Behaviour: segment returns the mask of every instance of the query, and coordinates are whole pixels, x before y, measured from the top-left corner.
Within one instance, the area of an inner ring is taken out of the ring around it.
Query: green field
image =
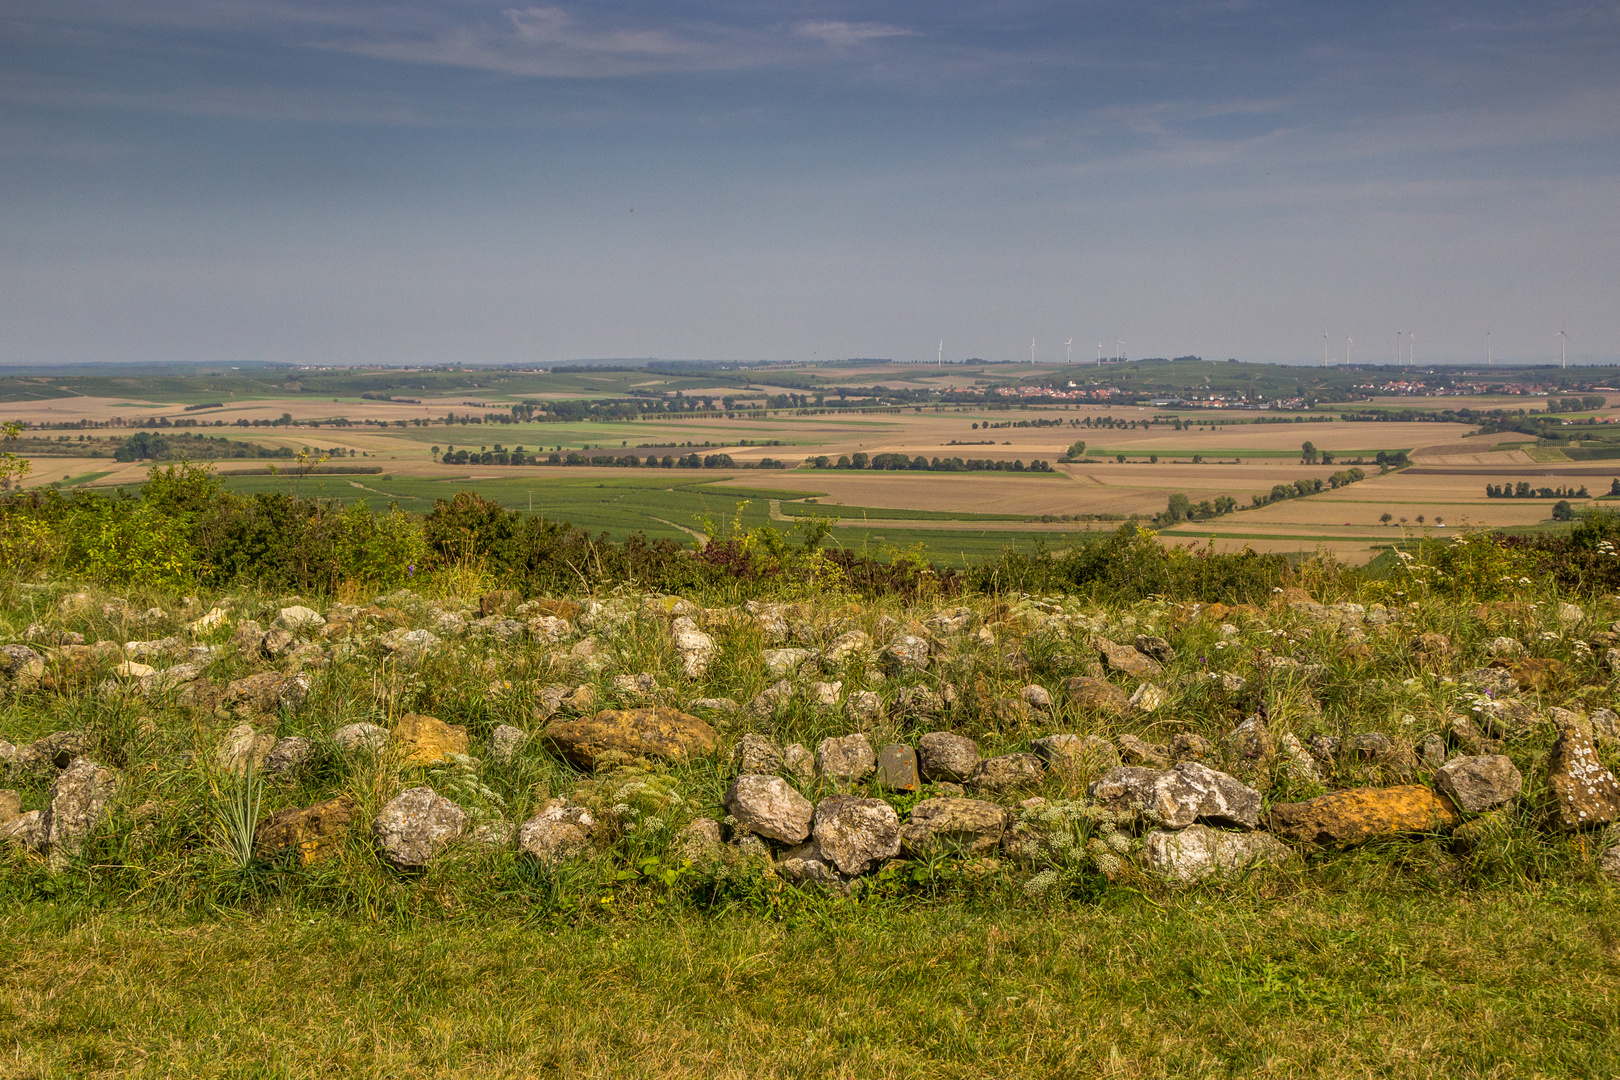
[[[449,499],[462,490],[473,490],[504,505],[621,539],[637,531],[655,539],[692,540],[695,532],[708,532],[706,521],[724,530],[738,516],[746,529],[769,523],[769,501],[822,496],[809,485],[804,489],[714,487],[715,482],[739,475],[768,479],[805,477],[803,473],[742,473],[708,469],[696,476],[684,469],[606,478],[548,478],[544,468],[521,471],[518,476],[487,479],[312,475],[304,478],[259,476],[225,478],[226,489],[240,493],[279,491],[380,507],[394,501],[412,513],[428,513],[438,499]],[[1008,547],[1030,548],[1041,538],[1031,533],[968,528],[960,530],[840,527],[825,542],[874,555],[886,549],[911,549],[920,543],[931,558],[954,566],[994,557]],[[902,514],[912,520],[963,520],[948,515],[826,505],[822,515],[853,522],[856,509],[876,518]],[[812,517],[818,507],[800,505],[795,517]],[[794,526],[782,521],[776,527],[789,532]],[[985,516],[987,522],[1010,519]]]

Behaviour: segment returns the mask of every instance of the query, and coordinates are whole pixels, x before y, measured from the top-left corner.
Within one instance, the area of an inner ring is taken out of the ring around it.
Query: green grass
[[[956,903],[902,910],[836,905],[795,923],[682,916],[600,926],[447,925],[391,928],[298,913],[192,922],[96,916],[65,924],[52,907],[33,905],[1,920],[0,1077],[285,1077],[644,1077],[648,1078],[1370,1076],[1393,1077],[1605,1076],[1620,1071],[1620,985],[1613,891],[1524,890],[1234,898],[1206,892],[1152,906],[1127,893],[1090,905],[1007,913]]]
[[[1201,455],[1209,465],[1218,463],[1218,459],[1287,459],[1297,461],[1300,457],[1300,449],[1279,449],[1189,448],[1184,447],[1164,448],[1105,448],[1088,444],[1085,457],[1112,458],[1123,452],[1130,459],[1146,458],[1151,455],[1158,455],[1161,463],[1170,463],[1172,459],[1188,464],[1193,455]],[[1373,462],[1379,452],[1392,453],[1403,452],[1390,448],[1367,450],[1334,450],[1334,467],[1346,467],[1357,457],[1364,458],[1364,463]]]
[[[974,521],[1026,521],[1035,515],[985,514],[860,506],[840,504],[827,504],[784,501],[781,505],[782,514],[791,517],[837,516],[847,523],[867,518],[890,520]]]

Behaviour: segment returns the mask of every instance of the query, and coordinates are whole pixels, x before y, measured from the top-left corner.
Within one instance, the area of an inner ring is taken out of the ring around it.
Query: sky
[[[1542,362],[1557,358],[1562,328],[1572,364],[1620,358],[1620,3],[1005,0],[980,3],[706,0],[548,4],[511,0],[7,0],[0,8],[0,365],[90,362],[545,363],[600,357],[805,361],[878,357],[1013,360],[1106,354],[1310,362],[1483,361]]]

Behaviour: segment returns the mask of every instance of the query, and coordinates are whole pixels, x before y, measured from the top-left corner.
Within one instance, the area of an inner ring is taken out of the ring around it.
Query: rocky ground
[[[1611,771],[1620,720],[1610,708],[1620,635],[1610,603],[1323,603],[1296,589],[1264,607],[1160,603],[1105,609],[1071,597],[1012,596],[946,604],[760,603],[715,608],[675,596],[620,595],[579,600],[398,592],[355,603],[237,595],[143,606],[115,596],[39,588],[14,594],[9,643],[1,647],[0,875],[116,862],[136,892],[140,875],[178,878],[288,866],[377,880],[404,891],[472,866],[528,875],[588,872],[658,890],[723,879],[837,895],[906,888],[944,872],[962,887],[994,880],[1034,899],[1081,895],[1089,882],[1128,879],[1161,888],[1267,874],[1304,873],[1368,843],[1413,844],[1457,880],[1520,873],[1527,851],[1575,876],[1620,873],[1620,783]]]

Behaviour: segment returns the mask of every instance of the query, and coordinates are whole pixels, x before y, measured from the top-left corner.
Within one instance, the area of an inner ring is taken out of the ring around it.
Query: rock
[[[1275,745],[1263,717],[1257,714],[1250,717],[1227,734],[1223,741],[1223,754],[1229,771],[1243,779],[1261,777],[1266,773],[1275,759]]]
[[[795,854],[784,858],[776,867],[784,878],[796,884],[818,886],[826,890],[842,894],[847,892],[847,886],[834,867],[822,859]],[[821,851],[811,845],[804,845],[811,848],[814,854],[819,855]]]
[[[920,719],[936,717],[944,711],[947,703],[943,695],[927,686],[906,686],[901,689],[896,699],[897,714],[906,717]]]
[[[683,676],[690,679],[701,678],[706,672],[717,650],[713,638],[698,628],[694,620],[687,615],[675,618],[672,627],[675,648],[681,659]]]
[[[379,645],[387,652],[407,660],[417,659],[435,650],[442,644],[442,640],[430,631],[422,629],[410,630],[401,628],[386,632],[379,637]]]
[[[403,766],[430,766],[446,763],[453,755],[466,756],[469,750],[469,736],[465,726],[447,724],[431,716],[407,712],[397,723],[390,740],[400,748]]]
[[[38,822],[38,833],[43,845],[50,848],[53,859],[77,852],[101,820],[108,804],[120,787],[120,777],[113,770],[99,766],[88,758],[76,756],[56,778],[49,791],[49,803]]]
[[[1144,766],[1162,770],[1169,768],[1171,761],[1168,747],[1158,744],[1152,744],[1127,733],[1116,737],[1120,761],[1126,766]]]
[[[586,808],[569,805],[566,799],[556,798],[550,800],[517,831],[517,843],[519,850],[547,865],[572,858],[585,851],[596,825],[595,817]]]
[[[770,738],[754,733],[747,733],[734,746],[734,760],[740,774],[773,775],[780,770],[782,763],[782,751]]]
[[[1437,790],[1451,799],[1462,811],[1474,813],[1486,811],[1509,802],[1519,794],[1523,785],[1522,776],[1509,758],[1500,755],[1459,757],[1441,766],[1435,774],[1434,785]]]
[[[1416,635],[1411,641],[1409,646],[1413,654],[1424,664],[1431,665],[1441,663],[1454,655],[1455,649],[1449,637],[1443,633],[1427,632]]]
[[[1077,676],[1065,680],[1064,690],[1074,704],[1084,709],[1116,716],[1126,714],[1130,708],[1128,697],[1121,690],[1105,680],[1088,676]]]
[[[0,789],[0,824],[16,819],[22,814],[19,794],[16,790]]]
[[[506,723],[497,726],[491,734],[489,745],[489,757],[499,765],[508,765],[514,760],[528,741],[528,733],[521,729]]]
[[[1259,827],[1261,794],[1230,776],[1193,761],[1185,761],[1168,771],[1128,766],[1115,768],[1092,784],[1091,795],[1099,805],[1119,815],[1141,816],[1170,828],[1183,828],[1197,821],[1249,830]]]
[[[729,814],[736,819],[738,829],[790,844],[799,843],[809,836],[813,805],[785,780],[774,775],[740,775],[724,796],[723,802]]]
[[[1576,625],[1583,621],[1585,617],[1583,610],[1577,605],[1566,602],[1560,602],[1557,609],[1557,617],[1559,622],[1568,625]]]
[[[901,744],[891,744],[883,748],[878,757],[877,770],[877,783],[883,789],[893,791],[915,791],[919,786],[917,753],[909,746]]]
[[[1132,677],[1141,678],[1161,674],[1163,669],[1159,663],[1131,646],[1119,644],[1104,638],[1098,638],[1096,643],[1105,665],[1109,670]]]
[[[381,752],[388,742],[388,731],[376,725],[362,722],[343,726],[333,731],[331,739],[340,751],[351,753],[364,750],[375,754]]]
[[[386,803],[372,824],[372,833],[384,859],[400,870],[413,870],[425,867],[459,837],[468,824],[467,815],[458,805],[424,786],[408,789]]]
[[[1448,748],[1445,738],[1438,734],[1430,732],[1420,742],[1416,750],[1416,755],[1421,765],[1426,768],[1432,770],[1438,769],[1446,763]]]
[[[146,685],[157,675],[157,670],[149,665],[135,661],[127,661],[116,665],[113,669],[113,674],[121,679]]]
[[[36,850],[46,845],[43,827],[44,810],[33,810],[0,823],[0,846],[12,844]]]
[[[854,783],[863,780],[873,772],[877,760],[866,735],[858,733],[849,736],[824,738],[818,745],[816,753],[816,772],[818,776],[839,784]]]
[[[922,778],[932,782],[943,780],[960,783],[972,776],[980,761],[980,752],[975,740],[948,732],[930,732],[920,737],[917,747],[918,760]]]
[[[306,807],[282,809],[271,814],[257,826],[254,844],[255,854],[265,858],[288,848],[296,849],[301,863],[306,865],[337,853],[357,811],[354,802],[345,795]]]
[[[729,698],[717,698],[705,697],[692,700],[689,704],[690,709],[726,713],[734,713],[740,711],[740,707],[737,702]]]
[[[1594,740],[1602,742],[1620,740],[1620,715],[1611,709],[1605,708],[1594,709],[1588,721],[1591,727]]]
[[[1190,883],[1212,876],[1231,875],[1258,864],[1278,865],[1286,862],[1291,853],[1285,845],[1266,833],[1233,833],[1195,824],[1180,830],[1154,830],[1145,837],[1141,861],[1150,870],[1177,882]]]
[[[768,676],[773,679],[796,676],[800,667],[813,659],[815,654],[809,649],[791,647],[767,650],[762,654]]]
[[[804,784],[815,778],[815,757],[803,744],[792,743],[782,749],[782,766],[791,775]]]
[[[299,606],[281,608],[277,617],[272,623],[273,627],[295,633],[304,633],[316,630],[326,625],[326,619],[317,612],[307,607]]]
[[[19,644],[0,646],[0,676],[13,681],[36,681],[43,676],[45,669],[45,662],[43,657],[28,646]]]
[[[298,640],[294,634],[284,628],[273,628],[263,635],[259,647],[261,652],[266,656],[272,659],[279,659],[291,653],[298,645]]]
[[[177,689],[201,677],[205,669],[204,664],[197,662],[178,664],[158,672],[150,680],[150,689],[157,693],[163,693]]]
[[[1172,762],[1191,760],[1207,763],[1215,761],[1217,755],[1215,747],[1209,740],[1198,734],[1189,732],[1179,732],[1173,738],[1169,747],[1169,755]]]
[[[885,657],[891,666],[899,670],[921,670],[927,668],[929,657],[929,646],[927,640],[919,636],[908,634],[901,634],[894,638],[885,650]]]
[[[970,790],[997,793],[1036,786],[1042,782],[1045,770],[1040,758],[1031,753],[1010,753],[981,760],[964,785]]]
[[[665,706],[622,710],[604,710],[589,719],[555,722],[546,729],[545,736],[568,761],[582,768],[593,769],[599,764],[645,758],[682,762],[720,750],[719,738],[713,728],[697,717]]]
[[[548,615],[539,615],[528,620],[527,625],[528,633],[535,641],[553,645],[561,643],[572,633],[572,626],[564,619]]]
[[[1564,718],[1558,726],[1559,734],[1547,757],[1549,792],[1549,815],[1556,827],[1569,831],[1606,825],[1620,817],[1620,783],[1598,758],[1589,725],[1577,716],[1572,720]]]
[[[1326,846],[1349,846],[1380,837],[1411,833],[1440,831],[1451,828],[1462,819],[1448,800],[1425,787],[1400,786],[1387,788],[1361,788],[1335,792],[1303,802],[1273,804],[1269,819],[1269,830],[1283,838]]]
[[[291,675],[270,671],[235,680],[228,684],[221,700],[224,706],[243,709],[253,713],[264,714],[276,712],[282,709],[293,710],[302,705],[307,698],[312,682],[310,676],[302,673]]]
[[[309,739],[295,736],[282,738],[276,741],[264,761],[263,766],[266,775],[280,777],[284,776],[289,777],[296,775],[308,760],[313,750],[313,745]]]
[[[84,753],[86,741],[81,732],[55,732],[22,747],[15,748],[12,756],[14,768],[21,772],[42,775],[47,774],[51,770],[65,769],[73,760]]]
[[[676,833],[671,842],[671,847],[678,857],[697,865],[707,864],[717,859],[724,847],[720,823],[711,818],[696,818]]]
[[[1011,816],[1004,808],[983,800],[949,797],[935,797],[921,801],[912,809],[907,823],[901,830],[901,844],[909,855],[923,857],[943,851],[977,855],[992,854],[999,846]]]
[[[567,662],[578,665],[585,670],[591,672],[603,670],[612,662],[611,654],[601,646],[595,637],[588,637],[576,643],[566,654]]]
[[[823,800],[814,810],[812,834],[823,855],[841,874],[852,877],[866,872],[880,863],[898,855],[900,849],[899,820],[895,810],[882,800],[836,795]]]
[[[1141,713],[1152,713],[1165,704],[1168,700],[1168,694],[1161,688],[1150,682],[1143,682],[1133,693],[1128,700],[1130,707]]]
[[[262,769],[277,741],[273,732],[261,732],[251,724],[239,724],[224,735],[216,751],[216,763],[220,769],[233,772]]]
[[[818,681],[811,683],[808,689],[808,696],[812,705],[823,708],[836,708],[843,688],[843,682],[839,680],[830,682]]]
[[[839,665],[859,656],[870,654],[873,648],[872,640],[868,634],[859,630],[851,630],[832,640],[823,651],[823,657],[826,662],[833,665]]]
[[[1054,704],[1050,692],[1040,685],[1031,684],[1022,687],[1019,693],[1021,700],[1032,708],[1044,710],[1050,710]]]
[[[1276,740],[1283,773],[1298,782],[1312,784],[1321,783],[1323,779],[1314,758],[1292,733],[1284,733]]]
[[[788,679],[782,679],[762,691],[749,701],[747,711],[758,717],[768,717],[774,714],[777,708],[792,699],[792,687]]]
[[[1031,749],[1052,771],[1065,775],[1084,775],[1119,766],[1118,752],[1109,741],[1097,735],[1080,736],[1064,733],[1032,740]]]
[[[1151,635],[1136,635],[1134,644],[1137,651],[1162,665],[1172,663],[1175,657],[1175,650],[1165,638]]]

